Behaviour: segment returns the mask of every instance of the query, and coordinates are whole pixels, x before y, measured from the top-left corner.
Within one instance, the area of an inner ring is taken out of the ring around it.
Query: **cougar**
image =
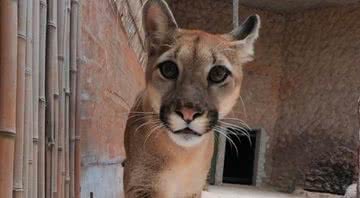
[[[148,56],[148,61],[145,72],[146,87],[139,95],[129,114],[125,131],[125,141],[126,161],[124,165],[124,193],[126,198],[196,198],[201,197],[201,193],[206,181],[212,158],[214,146],[214,132],[222,130],[221,121],[231,111],[239,96],[243,77],[242,68],[243,64],[252,60],[254,52],[254,43],[257,38],[260,25],[260,19],[258,15],[251,16],[236,29],[227,34],[212,34],[198,30],[188,30],[179,28],[166,2],[162,0],[148,0],[143,7],[143,24],[145,33]]]

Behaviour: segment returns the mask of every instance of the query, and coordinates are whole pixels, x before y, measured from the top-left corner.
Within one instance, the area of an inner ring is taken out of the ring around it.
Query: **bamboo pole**
[[[39,65],[40,33],[40,0],[33,0],[33,138],[33,155],[32,178],[32,198],[38,198],[38,158],[39,128]]]
[[[13,194],[14,198],[24,198],[23,175],[23,169],[24,161],[23,163],[24,155],[24,115],[25,83],[26,45],[26,18],[27,20],[26,0],[18,0],[18,34],[17,70],[17,75],[16,108],[16,131],[17,131],[15,143],[15,148],[14,169],[14,190]]]
[[[38,168],[38,198],[45,198],[45,151],[46,145],[45,147],[46,142],[45,135],[45,114],[46,110],[45,87],[45,71],[46,39],[46,32],[47,10],[47,5],[46,0],[40,0],[40,27],[39,36],[40,34],[39,43],[39,48],[40,46],[39,53],[39,145]]]
[[[65,198],[69,198],[70,196],[70,179],[69,162],[70,158],[69,149],[69,143],[70,139],[69,134],[69,113],[70,103],[69,105],[70,99],[70,81],[69,83],[70,75],[70,22],[70,9],[71,7],[70,0],[66,0],[66,20],[65,43],[65,146],[65,150],[64,148],[65,154],[65,176],[66,174],[65,183]]]
[[[66,91],[65,102],[65,187],[64,191],[65,195],[65,198],[69,198],[70,196],[70,159],[69,146],[70,146],[69,142],[70,138],[69,133],[69,109],[70,105],[69,103],[70,99],[70,95],[68,91]]]
[[[70,163],[69,143],[70,139],[69,132],[69,117],[70,111],[69,113],[70,103],[70,70],[70,6],[71,8],[70,0],[66,0],[66,25],[65,30],[66,28],[65,35],[66,35],[65,42],[65,146],[65,176],[66,174],[65,181],[65,198],[69,198],[70,196],[70,173],[69,169]]]
[[[46,189],[47,191],[47,197],[51,198],[57,196],[57,141],[56,137],[58,130],[57,125],[58,127],[58,73],[57,48],[58,50],[57,41],[57,5],[56,0],[48,0],[48,2],[47,43],[46,68],[47,72],[47,91],[48,105],[47,112],[48,126],[47,126],[49,145],[49,151],[47,155],[48,157],[47,161],[51,162],[47,167],[47,184],[49,184]]]
[[[0,163],[0,195],[4,198],[12,198],[13,175],[14,153],[16,129],[16,96],[17,84],[16,85],[17,72],[17,1],[9,0],[2,0],[0,3],[0,44],[1,42],[0,51]]]
[[[59,94],[59,119],[58,132],[59,130],[58,137],[58,170],[57,175],[58,179],[57,184],[58,197],[64,197],[65,170],[65,155],[64,151],[65,137],[65,94],[65,83],[64,79],[65,71],[64,73],[65,65],[64,67],[65,61],[65,35],[66,29],[65,0],[61,1],[57,1],[58,5],[57,20],[58,27],[57,31],[58,35],[58,62],[59,68],[58,72]]]
[[[32,35],[32,21],[33,1],[29,0],[27,2],[27,26],[26,24],[27,32],[26,58],[25,79],[25,106],[24,129],[24,140],[25,138],[24,147],[24,163],[25,161],[24,170],[24,188],[26,197],[31,198],[32,193],[32,189],[33,189],[31,180],[32,178],[32,145],[33,123],[33,104],[32,69],[33,60]]]
[[[75,151],[76,153],[76,102],[77,98],[76,97],[77,89],[76,85],[77,79],[77,54],[78,26],[77,22],[78,14],[78,1],[74,0],[71,0],[70,35],[70,89],[71,93],[70,98],[70,138],[70,178],[71,176],[70,183],[70,198],[75,198],[77,191],[76,187],[78,186],[76,178],[76,163],[77,161]]]
[[[73,9],[75,9],[75,13],[76,27],[76,66],[75,71],[77,71],[76,76],[76,106],[75,123],[76,121],[75,130],[75,183],[75,198],[80,198],[81,188],[80,182],[81,164],[81,160],[80,139],[80,104],[80,97],[79,90],[80,80],[79,76],[81,71],[78,65],[79,55],[79,36],[80,30],[79,32],[80,22],[79,24],[80,15],[79,0],[73,0]]]
[[[66,23],[65,30],[66,28],[64,40],[65,42],[65,52],[64,73],[64,85],[65,115],[64,113],[65,119],[64,141],[65,167],[65,184],[64,188],[65,198],[69,198],[70,196],[70,185],[69,164],[69,157],[70,159],[69,150],[69,143],[70,139],[69,134],[69,113],[70,103],[69,105],[70,97],[70,82],[69,84],[70,74],[69,70],[70,66],[70,13],[70,1],[66,0],[65,8],[66,10],[65,14],[66,14]]]

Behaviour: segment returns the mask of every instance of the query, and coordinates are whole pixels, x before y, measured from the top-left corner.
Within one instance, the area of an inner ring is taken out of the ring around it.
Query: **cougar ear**
[[[258,15],[254,15],[247,18],[244,23],[243,23],[238,27],[229,33],[224,36],[228,39],[233,43],[231,44],[239,50],[240,50],[240,53],[245,63],[246,62],[250,61],[253,59],[254,51],[254,44],[259,35],[260,23],[260,18]]]
[[[160,47],[160,45],[166,43],[174,32],[178,27],[173,15],[166,2],[162,0],[149,0],[144,4],[143,11],[143,24],[146,37],[147,43],[150,53]]]

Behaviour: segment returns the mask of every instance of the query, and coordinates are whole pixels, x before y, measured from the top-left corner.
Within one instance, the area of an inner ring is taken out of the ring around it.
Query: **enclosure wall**
[[[143,68],[140,63],[144,62],[143,48],[139,30],[135,20],[137,11],[141,8],[140,1],[107,1],[90,0],[81,2],[81,30],[80,55],[81,61],[80,92],[80,118],[82,139],[81,150],[82,168],[81,185],[81,197],[119,197],[122,191],[122,168],[121,163],[125,157],[125,153],[123,145],[124,129],[128,112],[137,94],[144,86]]]
[[[274,161],[272,165],[273,169],[271,176],[273,183],[283,189],[293,190],[296,185],[307,189],[337,193],[343,193],[348,185],[355,182],[356,170],[356,152],[358,136],[358,127],[356,110],[360,89],[360,23],[359,19],[360,15],[360,6],[347,6],[345,7],[317,9],[286,15],[285,38],[283,48],[284,61],[282,67],[283,74],[281,79],[279,116],[275,128],[276,133],[273,156]]]

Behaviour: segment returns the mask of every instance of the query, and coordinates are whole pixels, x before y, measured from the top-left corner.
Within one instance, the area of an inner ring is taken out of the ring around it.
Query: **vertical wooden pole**
[[[17,73],[17,1],[9,0],[0,0],[0,44],[1,42],[0,51],[0,163],[0,195],[4,198],[12,198],[13,174],[16,126],[16,93],[17,87],[16,83]]]
[[[81,138],[80,131],[80,124],[79,126],[80,116],[79,104],[80,98],[79,89],[80,79],[79,77],[80,69],[81,68],[77,67],[77,71],[76,88],[77,92],[76,93],[76,115],[75,113],[76,118],[75,139],[75,184],[75,198],[80,198],[81,188],[80,180],[81,174],[81,153],[80,142]],[[78,56],[77,59],[78,60],[79,60]]]
[[[66,0],[66,21],[65,42],[65,146],[65,150],[64,148],[65,154],[65,172],[66,177],[65,182],[65,198],[69,198],[70,196],[70,179],[69,162],[70,158],[69,147],[69,143],[70,139],[69,134],[69,121],[70,123],[69,113],[70,103],[69,105],[70,99],[70,67],[70,6],[71,8],[70,0]]]
[[[70,126],[69,124],[70,130],[70,178],[71,176],[70,183],[70,198],[75,198],[77,194],[77,179],[75,175],[77,171],[76,168],[76,163],[77,161],[75,151],[76,153],[76,103],[77,85],[76,87],[77,81],[77,51],[78,29],[78,7],[79,5],[77,0],[71,0],[70,35],[70,89],[71,93],[70,98]]]
[[[32,146],[33,122],[33,107],[32,72],[33,56],[32,23],[33,0],[28,0],[27,3],[27,26],[26,24],[27,32],[26,59],[25,76],[25,106],[24,129],[24,140],[25,138],[24,147],[24,188],[26,197],[31,198],[32,186],[32,150],[33,144]]]
[[[40,0],[33,0],[33,44],[33,79],[33,126],[33,152],[32,181],[32,198],[38,198],[38,158],[39,128],[39,65],[40,33]]]
[[[45,71],[46,39],[46,32],[47,10],[47,4],[46,0],[40,0],[40,27],[39,36],[40,34],[39,45],[40,48],[39,53],[39,126],[39,142],[38,171],[38,198],[45,198],[45,152],[46,147],[45,130],[46,102],[45,93]]]
[[[65,66],[65,43],[66,21],[65,14],[66,10],[65,5],[65,0],[60,0],[62,1],[57,1],[58,5],[57,19],[58,29],[57,27],[58,39],[58,62],[59,68],[58,72],[59,94],[59,112],[58,139],[58,179],[57,183],[58,193],[58,197],[64,197],[65,170],[65,154],[64,150],[65,140],[65,83],[64,79],[65,71],[64,72]]]
[[[57,137],[58,128],[58,73],[57,48],[58,50],[57,41],[57,0],[48,0],[47,37],[47,43],[46,66],[46,86],[48,102],[47,115],[47,135],[48,143],[47,162],[51,162],[47,166],[47,180],[46,184],[48,184],[46,187],[47,192],[46,197],[52,198],[57,196]]]
[[[80,141],[80,127],[79,123],[80,119],[79,100],[80,102],[79,86],[80,82],[79,84],[80,77],[79,79],[80,68],[78,67],[79,53],[79,29],[80,25],[79,21],[80,17],[80,7],[79,0],[72,0],[72,9],[74,9],[74,14],[76,25],[75,24],[76,31],[76,35],[75,33],[76,39],[75,38],[76,45],[76,49],[75,47],[76,53],[76,62],[74,70],[75,71],[76,79],[75,84],[76,82],[76,92],[73,92],[76,94],[75,109],[76,107],[75,120],[75,182],[74,180],[75,186],[75,198],[80,198],[81,188],[80,184],[81,162]]]
[[[15,151],[14,166],[14,192],[13,194],[14,198],[24,198],[23,175],[23,169],[24,161],[23,163],[24,155],[24,116],[25,82],[25,77],[26,43],[26,35],[27,5],[26,0],[18,0],[18,30],[17,67],[17,75],[16,108],[16,132]]]

